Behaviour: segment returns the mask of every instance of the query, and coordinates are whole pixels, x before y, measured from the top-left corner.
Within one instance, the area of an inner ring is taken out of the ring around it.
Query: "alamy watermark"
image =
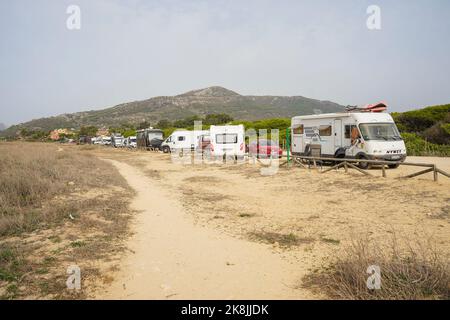
[[[67,7],[66,12],[69,16],[67,18],[66,22],[66,26],[68,30],[80,30],[81,28],[81,10],[79,6],[77,5],[71,5]]]
[[[67,268],[67,273],[69,276],[67,279],[66,283],[67,289],[72,290],[81,290],[81,270],[79,266],[75,265],[72,265]]]
[[[366,21],[366,25],[369,30],[381,30],[381,8],[377,5],[371,5],[367,7],[366,13],[369,15]]]
[[[366,270],[369,275],[370,273],[370,275],[367,279],[366,284],[368,289],[371,290],[380,290],[381,288],[381,270],[379,266],[375,265],[370,265]]]

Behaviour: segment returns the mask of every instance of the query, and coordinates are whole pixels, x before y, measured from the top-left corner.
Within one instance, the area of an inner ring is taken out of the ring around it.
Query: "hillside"
[[[125,123],[136,124],[145,120],[153,124],[162,119],[177,120],[196,115],[201,116],[214,113],[225,113],[236,119],[245,120],[255,120],[267,118],[281,118],[314,113],[319,111],[324,113],[329,112],[334,112],[344,109],[341,105],[327,101],[323,101],[297,96],[288,97],[284,96],[245,96],[221,87],[210,87],[203,89],[191,91],[175,96],[164,96],[151,98],[146,100],[124,103],[107,109],[69,114],[65,114],[52,117],[37,119],[11,127],[4,131],[2,135],[14,135],[19,129],[41,130],[45,131],[61,127],[76,128],[89,125],[102,126],[118,126]]]

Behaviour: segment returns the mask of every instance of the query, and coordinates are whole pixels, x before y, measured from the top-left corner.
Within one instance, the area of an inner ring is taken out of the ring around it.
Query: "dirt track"
[[[296,288],[299,277],[306,272],[260,244],[233,238],[193,224],[186,216],[181,206],[134,167],[117,161],[112,162],[138,194],[133,203],[133,208],[140,211],[133,224],[134,235],[129,243],[130,254],[125,258],[120,271],[111,287],[97,298],[128,299],[164,299],[168,298],[183,299],[288,299],[313,298],[310,292]]]

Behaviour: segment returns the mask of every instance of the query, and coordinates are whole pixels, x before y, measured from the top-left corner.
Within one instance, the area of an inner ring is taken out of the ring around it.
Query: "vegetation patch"
[[[314,242],[314,239],[309,237],[299,237],[293,233],[285,234],[273,232],[266,232],[263,231],[259,232],[253,232],[249,233],[249,239],[260,241],[271,244],[277,244],[282,247],[288,247],[297,246],[302,244],[306,244]]]
[[[126,235],[128,222],[130,216],[128,205],[133,193],[126,182],[112,165],[98,160],[86,151],[79,151],[80,147],[70,146],[59,147],[53,144],[37,143],[0,143],[0,153],[3,157],[0,169],[0,297],[4,299],[39,298],[85,298],[88,291],[68,292],[65,282],[67,278],[66,269],[69,265],[76,264],[82,269],[83,277],[99,272],[91,268],[92,263],[113,255],[122,248],[121,239]]]
[[[355,241],[324,270],[307,275],[303,280],[303,286],[310,289],[326,293],[330,298],[339,299],[397,299],[407,300],[416,299],[450,299],[450,267],[448,259],[440,253],[436,251],[432,245],[427,243],[406,244],[401,248],[394,240],[390,246],[375,246],[368,239]],[[367,283],[370,276],[367,269],[371,266],[378,266],[380,271],[380,289],[369,289]]]

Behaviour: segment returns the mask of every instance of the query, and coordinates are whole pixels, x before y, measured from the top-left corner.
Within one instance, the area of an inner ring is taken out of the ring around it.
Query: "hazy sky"
[[[9,125],[44,116],[102,108],[125,102],[163,95],[175,95],[189,90],[215,85],[223,86],[242,94],[269,95],[298,95],[345,104],[362,104],[385,100],[392,110],[398,111],[436,104],[450,103],[450,0],[414,1],[362,1],[291,1],[237,0],[233,1],[91,0],[0,0],[0,121]],[[368,30],[366,8],[373,3],[381,8],[381,30]],[[67,7],[73,4],[81,8],[81,30],[67,30]]]

